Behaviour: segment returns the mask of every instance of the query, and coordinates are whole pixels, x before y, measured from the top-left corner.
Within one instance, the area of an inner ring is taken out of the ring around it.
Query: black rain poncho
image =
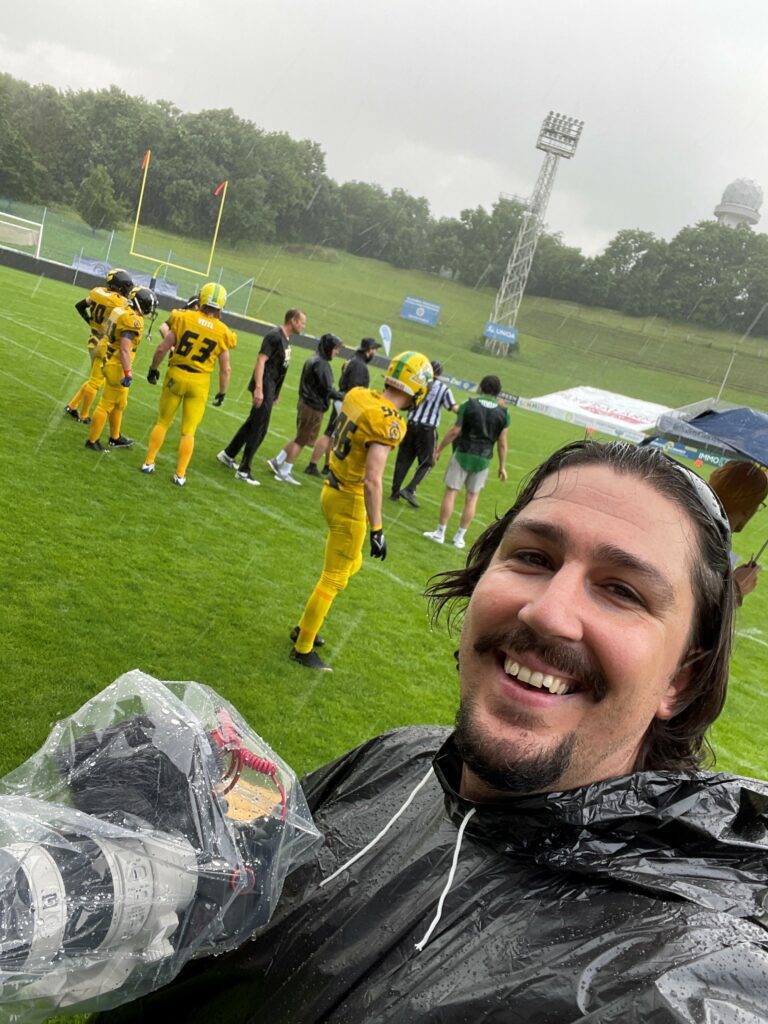
[[[768,1021],[768,839],[768,785],[723,774],[638,773],[563,793],[518,797],[493,806],[471,804],[457,795],[461,766],[447,729],[411,728],[378,737],[308,777],[303,783],[315,820],[326,839],[313,864],[289,877],[274,922],[255,940],[231,954],[191,966],[171,987],[111,1015],[109,1019],[270,1024],[393,1022],[541,1024],[668,1024],[755,1024]],[[329,878],[377,837],[363,855]]]

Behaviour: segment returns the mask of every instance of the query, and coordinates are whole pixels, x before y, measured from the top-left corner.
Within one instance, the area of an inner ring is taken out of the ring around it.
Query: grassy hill
[[[401,270],[380,262],[314,246],[261,246],[217,249],[211,273],[231,290],[230,309],[273,323],[291,306],[300,305],[308,311],[308,332],[317,336],[331,330],[353,346],[364,334],[374,334],[381,323],[391,324],[396,348],[423,348],[440,357],[448,371],[475,380],[492,368],[501,375],[506,391],[531,397],[582,383],[676,406],[716,395],[736,350],[723,398],[768,409],[768,342],[661,321],[656,318],[632,318],[610,311],[535,297],[524,298],[519,319],[521,354],[504,362],[474,350],[493,304],[494,294],[490,289],[474,289],[424,273]],[[195,241],[139,227],[135,247],[158,262],[130,255],[131,229],[114,234],[92,231],[74,213],[65,210],[47,212],[42,255],[69,265],[77,254],[103,260],[138,271],[151,272],[164,260],[205,270],[211,242]],[[398,318],[404,296],[414,295],[443,305],[439,326],[433,329]],[[185,298],[199,287],[202,278],[170,267],[166,274]],[[40,211],[14,204],[14,212],[39,219]]]

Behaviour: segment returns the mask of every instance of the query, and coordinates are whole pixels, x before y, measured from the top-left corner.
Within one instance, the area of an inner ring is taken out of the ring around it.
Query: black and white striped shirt
[[[442,409],[452,409],[456,404],[450,388],[442,381],[436,380],[429,389],[427,395],[420,405],[408,415],[408,422],[411,423],[434,428],[438,427]]]

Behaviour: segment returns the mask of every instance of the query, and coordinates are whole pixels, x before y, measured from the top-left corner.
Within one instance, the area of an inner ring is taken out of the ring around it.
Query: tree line
[[[519,201],[500,197],[490,211],[481,206],[462,211],[458,218],[434,218],[426,200],[397,187],[388,192],[376,184],[354,181],[339,184],[326,173],[324,153],[318,143],[264,130],[229,109],[185,113],[167,101],[150,102],[115,88],[63,92],[46,85],[33,86],[0,73],[0,195],[8,199],[73,206],[93,229],[114,228],[133,217],[141,178],[140,162],[147,148],[154,152],[150,178],[142,209],[142,223],[182,234],[209,239],[219,208],[213,189],[227,178],[230,182],[219,238],[232,245],[253,242],[304,243],[327,246],[386,261],[399,267],[444,274],[473,287],[498,288],[525,209]],[[660,317],[768,337],[768,235],[745,228],[731,229],[705,221],[684,228],[669,242],[641,229],[622,229],[599,256],[589,257],[548,231],[540,239],[527,289],[527,293],[609,308],[638,316]]]

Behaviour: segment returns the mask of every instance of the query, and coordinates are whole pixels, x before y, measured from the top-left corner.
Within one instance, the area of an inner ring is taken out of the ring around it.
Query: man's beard
[[[476,776],[501,795],[508,794],[524,794],[552,789],[570,765],[576,741],[576,733],[567,734],[555,747],[545,751],[527,754],[507,741],[483,733],[474,720],[474,700],[465,697],[457,713],[455,725],[454,741],[463,762]]]

